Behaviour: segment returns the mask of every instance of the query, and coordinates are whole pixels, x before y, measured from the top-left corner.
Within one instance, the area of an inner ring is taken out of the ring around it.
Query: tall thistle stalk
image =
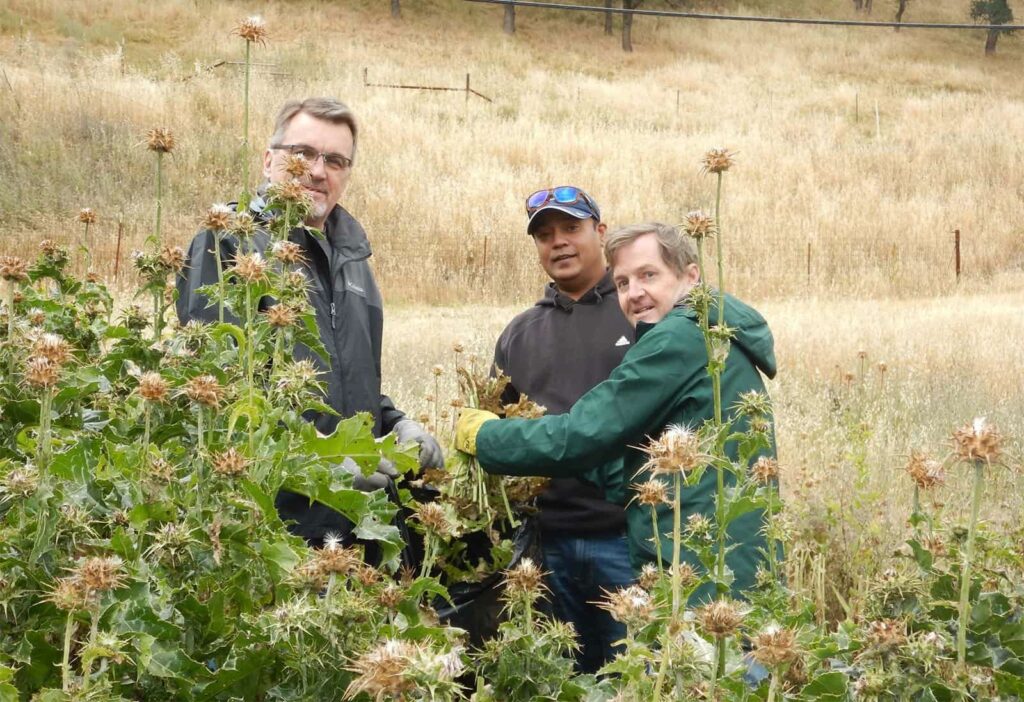
[[[83,233],[81,242],[79,248],[85,252],[86,260],[86,269],[87,273],[91,269],[92,259],[89,232],[90,225],[95,223],[97,219],[96,213],[90,208],[82,208],[77,217],[78,221],[83,224]]]
[[[973,565],[976,529],[984,483],[984,470],[1000,459],[1002,438],[997,429],[986,422],[985,418],[979,417],[970,424],[955,431],[953,437],[954,451],[959,460],[974,467],[974,475],[971,498],[971,512],[966,549],[963,553],[960,577],[961,581],[957,638],[957,663],[961,670],[966,669],[966,638],[970,615],[970,605],[971,569]]]
[[[223,260],[221,248],[221,239],[224,233],[232,228],[232,210],[224,205],[214,204],[203,218],[202,226],[210,231],[213,241],[216,266],[218,293],[217,298],[218,322],[224,323],[224,297],[225,291],[224,287]]]
[[[244,19],[233,31],[245,41],[243,97],[243,118],[241,142],[238,158],[241,196],[238,205],[238,210],[243,211],[248,205],[250,197],[248,185],[249,131],[250,90],[251,74],[251,61],[253,44],[265,45],[268,34],[264,21],[258,15]]]
[[[156,156],[155,169],[155,187],[156,203],[154,237],[155,246],[158,251],[162,245],[162,236],[161,232],[162,216],[163,182],[163,159],[164,155],[172,152],[176,145],[176,141],[173,133],[169,128],[160,127],[149,130],[147,134],[147,146],[150,151],[154,152]]]

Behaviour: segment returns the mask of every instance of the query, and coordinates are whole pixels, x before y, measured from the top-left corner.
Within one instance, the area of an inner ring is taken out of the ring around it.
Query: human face
[[[576,300],[599,282],[605,272],[605,267],[602,250],[606,225],[597,223],[593,218],[581,220],[558,210],[550,210],[541,213],[533,223],[533,237],[537,250],[540,264],[559,290]]]
[[[661,320],[673,307],[699,280],[699,270],[696,264],[689,264],[682,274],[670,267],[662,258],[656,235],[652,232],[640,236],[616,250],[612,264],[612,273],[618,294],[620,306],[628,321],[634,326],[640,321],[653,324]]]
[[[304,144],[322,153],[336,153],[351,159],[354,149],[352,134],[348,125],[331,123],[301,112],[294,116],[280,140],[281,144]],[[351,167],[337,172],[326,168],[321,157],[312,162],[310,175],[303,179],[303,185],[313,201],[313,207],[305,222],[309,225],[321,229],[330,212],[339,201],[347,188],[352,172]],[[276,149],[267,149],[264,155],[264,175],[272,183],[284,182],[292,178],[284,169],[288,151]]]

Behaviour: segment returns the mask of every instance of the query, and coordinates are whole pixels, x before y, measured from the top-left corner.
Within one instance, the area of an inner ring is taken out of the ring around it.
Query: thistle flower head
[[[233,209],[223,204],[214,204],[205,214],[201,223],[202,227],[216,232],[223,231],[227,231],[231,226],[234,215]]]
[[[269,324],[274,327],[281,328],[294,326],[298,320],[298,314],[292,306],[281,303],[269,307],[266,313]]]
[[[306,261],[305,257],[300,246],[294,242],[288,241],[279,241],[274,243],[271,250],[274,258],[286,264],[300,264]]]
[[[760,456],[751,468],[751,474],[758,483],[767,484],[778,479],[779,475],[779,466],[776,459],[766,456]]]
[[[85,610],[90,606],[90,593],[76,576],[70,576],[57,580],[54,586],[47,594],[44,599],[62,611],[73,612]]]
[[[14,256],[0,256],[0,278],[6,281],[18,283],[28,280],[28,267],[26,262],[19,258]]]
[[[307,207],[311,206],[312,202],[311,197],[302,184],[298,179],[294,178],[288,180],[272,184],[267,191],[268,196],[274,200],[295,205]]]
[[[165,402],[168,396],[169,384],[158,372],[145,372],[140,378],[138,388],[139,395],[148,402],[157,403]]]
[[[247,239],[252,237],[257,231],[257,225],[255,220],[251,214],[247,212],[242,212],[234,215],[231,220],[230,228],[230,232],[240,239]]]
[[[381,702],[386,699],[403,699],[405,693],[413,689],[417,683],[409,676],[411,659],[416,655],[414,643],[399,640],[388,639],[355,660],[348,669],[356,675],[345,691],[345,698],[355,697],[361,693],[365,693],[377,702]]]
[[[543,583],[543,572],[531,558],[524,556],[516,566],[505,571],[505,580],[507,593],[513,596],[522,595],[534,598],[547,588]]]
[[[678,566],[669,568],[669,576],[673,575],[678,569],[678,577],[681,587],[685,590],[698,583],[699,577],[696,571],[690,563],[683,561]]]
[[[612,592],[606,592],[606,596],[603,602],[598,603],[598,607],[609,612],[614,620],[624,624],[631,629],[642,627],[651,621],[654,610],[654,604],[649,592],[635,584]]]
[[[122,560],[118,557],[103,557],[96,556],[84,558],[78,562],[73,572],[74,577],[82,584],[87,591],[96,592],[102,592],[116,589],[121,586],[125,578]]]
[[[262,280],[266,277],[268,268],[266,261],[259,252],[251,254],[241,254],[236,257],[235,264],[232,269],[240,278],[249,283],[256,282]]]
[[[656,479],[651,479],[642,483],[632,485],[636,493],[635,498],[639,504],[650,506],[654,508],[661,504],[669,504],[668,491],[666,484]]]
[[[791,629],[774,626],[769,626],[755,636],[752,641],[753,645],[752,658],[766,667],[772,668],[793,662],[800,654],[795,632]]]
[[[43,239],[39,245],[42,257],[52,264],[59,265],[66,263],[68,261],[69,255],[67,248],[50,239]]]
[[[34,356],[27,359],[25,363],[24,377],[25,381],[29,386],[37,388],[49,388],[54,386],[58,382],[60,373],[60,366],[43,356]]]
[[[917,451],[912,451],[905,469],[907,473],[919,489],[929,489],[943,485],[946,478],[944,469],[941,463]]]
[[[743,619],[743,614],[736,603],[721,598],[701,607],[697,611],[697,622],[706,633],[718,639],[729,637],[737,631]]]
[[[251,461],[233,447],[229,448],[214,455],[212,459],[213,470],[219,474],[231,477],[235,477],[245,474],[250,462]]]
[[[362,565],[362,559],[360,553],[355,549],[344,547],[337,538],[326,537],[324,547],[314,551],[314,561],[321,572],[325,574],[348,574]]]
[[[0,502],[16,497],[29,497],[35,492],[39,484],[39,473],[31,464],[14,468],[0,479]]]
[[[652,439],[647,446],[642,449],[649,458],[640,470],[649,470],[655,475],[669,475],[677,473],[687,473],[707,463],[708,457],[701,450],[701,442],[697,433],[682,425],[670,425],[658,439]]]
[[[983,416],[974,419],[972,423],[964,426],[954,432],[953,439],[954,449],[959,458],[968,462],[981,462],[992,463],[998,461],[1001,454],[1002,444],[1002,438],[995,426],[987,422]]]
[[[716,224],[713,217],[708,213],[702,210],[698,209],[687,212],[683,225],[683,229],[686,234],[695,239],[702,239],[714,236],[716,232]]]
[[[442,375],[444,371],[443,367],[440,365],[435,365],[431,368],[431,372],[436,378]]]
[[[902,620],[889,619],[873,620],[867,624],[865,635],[866,641],[871,647],[881,650],[889,650],[897,648],[905,644],[907,640],[906,622]]]
[[[82,223],[87,225],[95,223],[97,220],[97,214],[90,208],[82,208],[77,215],[77,220]]]
[[[648,591],[654,588],[661,576],[657,565],[653,563],[645,563],[642,568],[637,581],[640,587]]]
[[[692,513],[687,518],[685,528],[685,532],[689,537],[697,539],[707,539],[711,538],[713,526],[711,519],[706,515],[699,513]]]
[[[311,164],[305,157],[300,154],[292,154],[290,153],[286,155],[284,162],[284,170],[295,179],[299,180],[311,174]]]
[[[127,305],[122,314],[122,321],[125,327],[131,330],[138,331],[145,329],[149,326],[149,320],[146,314],[138,304]]]
[[[175,138],[173,133],[169,128],[163,127],[158,127],[149,130],[146,135],[147,141],[147,148],[152,151],[159,153],[170,153],[175,148]]]
[[[71,347],[65,339],[58,335],[51,333],[45,333],[38,336],[33,342],[31,352],[33,355],[45,358],[60,368],[67,363],[71,357]]]
[[[395,583],[391,582],[386,585],[377,596],[378,601],[382,606],[391,611],[397,611],[398,607],[405,598],[405,593],[403,589]]]
[[[184,394],[192,401],[198,404],[210,407],[217,407],[226,392],[214,376],[208,375],[201,375],[192,378],[184,385]]]
[[[441,536],[452,536],[454,528],[452,523],[444,509],[441,505],[435,502],[428,502],[420,505],[416,510],[415,517],[423,526],[429,532]]]
[[[181,247],[175,246],[163,246],[158,255],[158,262],[172,273],[179,273],[184,269],[185,263],[185,252]]]
[[[268,35],[268,31],[264,20],[259,15],[255,15],[242,20],[238,26],[234,29],[234,33],[248,42],[265,45]]]
[[[503,408],[505,416],[509,418],[515,418],[536,419],[542,417],[546,412],[546,407],[540,405],[529,399],[528,394],[522,393],[516,403],[505,404]]]
[[[703,172],[708,173],[719,174],[729,170],[734,163],[733,158],[735,153],[731,152],[724,148],[714,148],[707,151],[702,158],[702,168]]]

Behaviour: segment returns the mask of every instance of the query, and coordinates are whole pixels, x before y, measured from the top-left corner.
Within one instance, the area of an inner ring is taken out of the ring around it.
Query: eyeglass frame
[[[353,159],[335,152],[318,152],[314,158],[310,159],[304,154],[296,152],[296,149],[307,150],[311,152],[317,152],[314,147],[304,144],[279,144],[268,146],[272,150],[284,150],[294,155],[303,156],[311,165],[322,158],[325,169],[340,173],[345,171],[351,169],[354,163]],[[340,167],[334,168],[329,164],[328,158],[336,158],[343,159],[343,163]]]

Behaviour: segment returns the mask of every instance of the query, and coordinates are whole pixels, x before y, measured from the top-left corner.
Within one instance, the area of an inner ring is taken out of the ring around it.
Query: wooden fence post
[[[955,275],[957,283],[959,283],[961,275],[961,234],[959,228],[954,231],[954,245],[955,267]]]

